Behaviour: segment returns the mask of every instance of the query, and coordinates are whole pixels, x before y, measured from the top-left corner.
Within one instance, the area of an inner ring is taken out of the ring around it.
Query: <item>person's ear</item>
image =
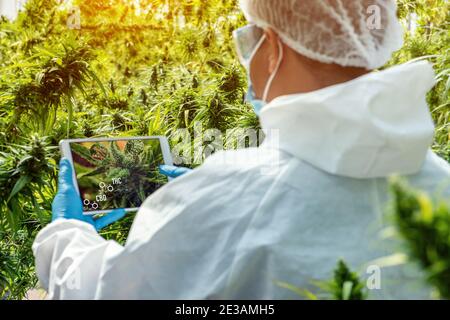
[[[269,28],[265,30],[265,34],[268,45],[269,61],[268,70],[269,74],[271,74],[275,71],[278,61],[280,53],[280,47],[279,49],[280,41],[278,34],[270,28]]]

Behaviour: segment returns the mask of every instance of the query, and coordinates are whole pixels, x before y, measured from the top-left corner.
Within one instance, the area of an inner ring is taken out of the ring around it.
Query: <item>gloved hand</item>
[[[74,219],[86,222],[92,225],[98,231],[112,223],[113,223],[125,216],[126,212],[124,209],[117,209],[95,220],[92,216],[83,215],[83,208],[81,199],[76,190],[72,178],[72,167],[68,159],[64,158],[60,160],[60,166],[58,184],[58,191],[52,203],[52,222],[60,218]]]
[[[193,170],[188,168],[183,167],[179,167],[166,165],[160,165],[159,168],[160,173],[166,176],[171,178],[175,178],[185,174]]]

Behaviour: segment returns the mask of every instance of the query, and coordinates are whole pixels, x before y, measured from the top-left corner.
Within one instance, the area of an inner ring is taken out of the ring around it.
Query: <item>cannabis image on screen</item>
[[[71,143],[71,152],[81,197],[83,202],[84,211],[107,210],[117,208],[135,208],[141,205],[145,198],[167,182],[167,178],[159,173],[158,166],[164,163],[159,141],[155,138],[145,140],[129,140],[94,142]]]

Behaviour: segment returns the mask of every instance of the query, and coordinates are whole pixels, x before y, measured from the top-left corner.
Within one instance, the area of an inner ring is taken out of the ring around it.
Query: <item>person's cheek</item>
[[[267,50],[266,43],[263,43],[259,50],[256,53],[252,60],[250,67],[250,78],[252,82],[254,92],[257,99],[262,99],[264,89],[270,75],[268,71],[269,69],[269,58],[267,54]]]

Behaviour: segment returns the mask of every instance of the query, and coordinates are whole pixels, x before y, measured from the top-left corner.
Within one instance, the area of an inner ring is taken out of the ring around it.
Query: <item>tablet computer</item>
[[[90,215],[106,213],[119,208],[123,208],[127,211],[136,211],[147,197],[167,182],[169,178],[159,173],[159,164],[173,165],[167,137],[159,136],[149,136],[147,137],[131,137],[75,139],[62,140],[60,144],[61,154],[71,162],[73,170],[73,182],[75,186],[83,204],[83,214]]]

